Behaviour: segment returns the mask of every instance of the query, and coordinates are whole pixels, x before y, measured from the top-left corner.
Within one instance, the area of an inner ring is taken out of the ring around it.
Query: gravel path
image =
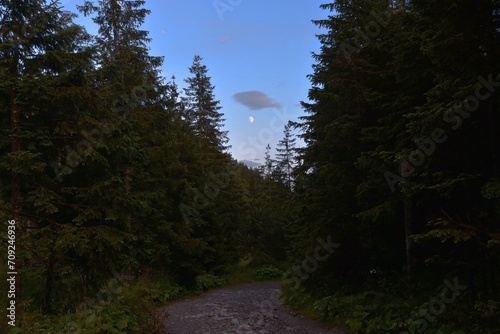
[[[318,321],[308,320],[301,316],[289,311],[282,303],[279,298],[281,282],[267,282],[238,285],[210,291],[201,295],[172,303],[159,310],[168,312],[169,316],[164,322],[168,334],[231,334],[235,333],[248,334],[346,334],[349,332],[339,329],[327,329],[321,326]]]

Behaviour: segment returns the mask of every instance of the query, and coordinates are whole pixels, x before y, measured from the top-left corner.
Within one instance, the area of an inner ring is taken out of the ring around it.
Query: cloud
[[[245,106],[246,106],[252,110],[258,110],[268,108],[274,108],[278,109],[282,108],[282,105],[276,102],[265,94],[259,91],[245,91],[247,92],[242,92],[234,94],[233,97],[236,101]]]
[[[220,42],[224,44],[225,43],[228,41],[229,37],[227,36],[225,36],[221,38],[220,41]]]

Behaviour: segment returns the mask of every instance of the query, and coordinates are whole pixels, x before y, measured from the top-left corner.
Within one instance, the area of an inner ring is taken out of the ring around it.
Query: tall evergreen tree
[[[150,11],[143,8],[145,1],[126,1],[112,0],[95,3],[88,1],[78,8],[86,15],[96,14],[92,19],[99,27],[99,33],[95,39],[96,47],[101,51],[94,77],[95,83],[99,90],[97,97],[101,103],[95,110],[94,121],[106,120],[111,130],[107,137],[101,143],[103,155],[108,162],[100,171],[87,179],[94,190],[100,192],[106,189],[107,196],[100,196],[93,207],[99,217],[104,207],[112,207],[106,210],[105,219],[126,238],[135,235],[127,244],[118,244],[114,247],[109,240],[107,246],[120,251],[120,261],[114,259],[112,267],[117,269],[126,265],[137,270],[142,267],[151,265],[154,255],[153,249],[159,230],[164,230],[169,223],[166,219],[164,204],[157,201],[167,200],[165,190],[159,186],[166,183],[165,176],[161,171],[151,170],[152,165],[158,168],[164,164],[168,158],[157,151],[171,148],[170,140],[177,138],[175,134],[166,134],[167,130],[181,131],[171,125],[181,121],[169,104],[169,85],[164,85],[158,69],[163,64],[163,58],[149,55],[148,44],[151,40],[141,27]],[[157,221],[150,219],[157,216]],[[84,172],[90,172],[88,167]]]
[[[62,12],[57,2],[37,1],[0,1],[0,102],[2,133],[1,145],[2,191],[1,204],[3,218],[9,212],[9,219],[16,219],[17,239],[22,246],[18,254],[18,272],[23,273],[20,267],[22,263],[31,268],[23,275],[26,280],[39,270],[46,279],[43,310],[50,310],[50,293],[52,288],[54,248],[53,229],[62,221],[61,212],[65,210],[59,194],[58,182],[53,179],[52,161],[57,160],[57,151],[63,149],[66,138],[60,136],[59,128],[79,117],[81,107],[85,105],[84,99],[88,96],[90,85],[84,77],[91,68],[92,50],[87,48],[88,36],[83,29],[72,22],[74,15]],[[6,197],[10,195],[12,205],[7,205]],[[22,294],[20,283],[17,297]]]
[[[490,293],[494,292],[495,270],[491,261],[499,255],[489,245],[496,243],[496,229],[488,221],[495,213],[486,209],[494,195],[496,169],[495,138],[490,126],[496,123],[496,117],[488,111],[497,106],[498,52],[498,20],[495,16],[496,1],[431,3],[423,1],[337,1],[321,7],[336,13],[327,19],[315,22],[329,31],[320,37],[322,52],[314,56],[317,62],[311,76],[310,103],[303,103],[307,114],[300,125],[307,147],[300,151],[300,187],[294,200],[298,218],[290,228],[294,234],[296,254],[307,254],[316,236],[331,234],[342,245],[305,283],[325,282],[330,277],[350,285],[356,282],[362,287],[366,281],[368,269],[374,266],[384,271],[406,269],[409,279],[422,282],[420,276],[428,272],[424,265],[426,258],[442,261],[447,269],[442,274],[449,274],[450,270],[468,278],[469,282],[479,282],[476,272],[482,272],[481,288]],[[457,249],[452,240],[463,245],[463,252]],[[328,268],[335,268],[335,276],[329,276]],[[479,261],[479,253],[489,254]]]
[[[187,118],[195,130],[195,132],[205,143],[206,147],[212,150],[223,152],[227,151],[230,147],[226,145],[228,142],[227,131],[222,131],[223,123],[225,119],[223,118],[224,114],[219,111],[222,108],[219,101],[215,100],[214,91],[215,86],[211,84],[206,65],[201,64],[202,59],[198,54],[194,58],[193,63],[189,70],[193,76],[184,80],[189,84],[185,89]]]
[[[415,207],[426,208],[425,214],[414,214],[418,232],[426,235],[425,248],[432,248],[433,258],[438,260],[445,272],[453,271],[465,277],[474,288],[488,295],[494,295],[494,260],[499,254],[485,244],[498,242],[495,234],[498,230],[490,220],[497,214],[490,210],[489,195],[485,196],[499,174],[499,163],[497,154],[498,132],[494,124],[498,123],[498,115],[492,111],[498,109],[499,97],[497,89],[492,89],[498,82],[500,70],[498,66],[500,42],[499,23],[495,13],[500,3],[486,0],[458,2],[448,1],[439,4],[416,1],[409,2],[414,18],[414,27],[423,37],[420,43],[421,54],[428,59],[432,82],[426,94],[426,100],[407,116],[409,135],[415,143],[411,152],[403,155],[410,167],[410,180],[402,188],[403,192],[417,194],[418,203]],[[442,241],[442,247],[434,247],[438,240]],[[460,53],[451,51],[460,49]],[[440,136],[434,134],[439,130]]]
[[[295,143],[296,139],[291,132],[291,123],[285,124],[284,133],[284,137],[277,145],[277,152],[276,156],[277,160],[277,168],[279,169],[279,173],[283,175],[285,183],[288,189],[292,190],[293,185],[292,178],[292,173],[294,166]]]
[[[310,250],[317,244],[317,238],[325,238],[330,235],[332,241],[341,244],[340,248],[324,262],[320,263],[317,271],[309,276],[303,284],[313,286],[319,282],[355,283],[368,270],[369,264],[368,250],[364,241],[365,235],[364,226],[353,220],[353,215],[357,209],[354,199],[360,175],[354,167],[361,149],[361,122],[366,103],[361,89],[364,73],[356,58],[357,53],[348,54],[346,59],[345,44],[352,48],[360,45],[355,38],[359,27],[368,15],[370,6],[368,1],[340,1],[320,6],[324,9],[336,13],[327,19],[315,21],[318,26],[326,28],[327,32],[319,37],[322,46],[320,53],[314,55],[317,64],[313,65],[314,73],[309,76],[312,84],[309,94],[310,103],[301,103],[308,115],[301,118],[302,137],[307,146],[298,157],[302,162],[298,171],[303,175],[304,193],[300,195],[304,202],[299,206],[302,210],[298,213],[299,217],[293,230],[299,235],[297,248],[301,253],[297,260],[309,255]]]
[[[271,158],[271,147],[269,143],[268,143],[266,147],[266,149],[264,159],[264,164],[261,166],[259,168],[262,175],[265,179],[270,180],[275,166],[275,160]]]
[[[67,98],[52,99],[57,120],[54,124],[54,144],[50,151],[52,170],[46,174],[54,176],[52,188],[43,188],[45,196],[50,196],[50,212],[46,208],[38,223],[41,229],[39,238],[47,250],[38,252],[38,263],[41,256],[46,256],[43,263],[48,263],[46,300],[59,299],[69,291],[74,291],[75,301],[60,304],[61,311],[73,304],[86,293],[87,289],[99,286],[114,270],[135,262],[146,255],[133,250],[133,246],[150,237],[150,228],[143,228],[144,233],[134,236],[139,227],[131,213],[150,214],[151,210],[146,204],[151,193],[135,186],[146,180],[144,169],[145,151],[140,149],[138,136],[139,120],[144,119],[144,113],[137,113],[143,107],[157,105],[161,88],[156,85],[158,80],[151,64],[147,58],[141,62],[141,56],[147,56],[146,48],[133,39],[143,36],[134,30],[134,24],[139,24],[146,12],[142,10],[134,11],[134,4],[112,7],[113,19],[109,26],[123,29],[113,34],[113,40],[106,45],[105,31],[98,40],[99,57],[89,54],[79,57],[71,56],[74,61],[84,59],[83,65],[75,69],[60,67],[57,78],[65,78],[68,83],[59,91],[71,93]],[[100,8],[86,3],[85,10],[89,13]],[[53,285],[58,287],[57,295],[50,298],[50,289]],[[104,25],[106,20],[102,10],[98,16],[99,23]],[[45,87],[51,87],[38,77],[33,81]],[[122,14],[126,24],[118,24],[118,14]],[[65,59],[60,55],[52,54],[53,60]],[[69,46],[60,39],[54,45]],[[96,257],[94,252],[104,252],[106,256]],[[53,25],[65,27],[64,20]],[[87,40],[80,39],[81,45],[90,44]],[[83,46],[75,45],[75,50],[85,50]],[[150,248],[145,247],[140,252],[150,252]],[[43,74],[55,73],[44,69]],[[74,26],[74,31],[81,31],[80,27]],[[69,83],[83,87],[72,87]],[[47,13],[51,10],[39,10]]]

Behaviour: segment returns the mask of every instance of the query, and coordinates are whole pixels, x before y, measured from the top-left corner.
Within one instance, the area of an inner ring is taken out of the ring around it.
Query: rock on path
[[[210,291],[201,295],[172,303],[159,310],[168,312],[169,316],[164,322],[168,334],[231,334],[235,333],[248,334],[283,334],[287,333],[294,334],[347,334],[347,331],[339,329],[327,329],[321,326],[319,322],[306,319],[289,311],[279,298],[281,282],[267,282],[265,283],[254,283],[228,287]]]

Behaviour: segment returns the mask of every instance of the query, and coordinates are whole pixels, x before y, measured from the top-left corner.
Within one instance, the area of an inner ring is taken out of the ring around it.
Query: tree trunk
[[[22,235],[23,237],[21,220],[22,212],[22,201],[20,181],[20,177],[16,170],[17,166],[15,154],[20,150],[20,143],[15,132],[19,125],[19,107],[16,105],[17,89],[14,84],[11,89],[11,129],[13,134],[11,144],[11,151],[14,155],[14,161],[12,164],[12,182],[11,186],[12,188],[11,201],[13,218],[15,221],[15,231],[16,241],[19,249]],[[16,296],[15,296],[19,319],[22,314],[22,303],[21,294],[22,290],[21,275],[17,275],[16,278]],[[22,264],[17,256],[15,264],[15,271],[19,274],[22,268]],[[17,58],[12,65],[12,70],[17,72]]]
[[[406,248],[406,259],[407,275],[409,283],[415,280],[414,255],[414,242],[410,237],[414,234],[413,227],[413,202],[411,196],[404,197],[404,222],[405,226]]]
[[[44,314],[51,311],[51,297],[53,286],[54,271],[55,257],[54,250],[52,249],[51,248],[48,263],[47,273],[47,277],[46,281],[45,288],[44,298],[42,306],[42,311]]]

